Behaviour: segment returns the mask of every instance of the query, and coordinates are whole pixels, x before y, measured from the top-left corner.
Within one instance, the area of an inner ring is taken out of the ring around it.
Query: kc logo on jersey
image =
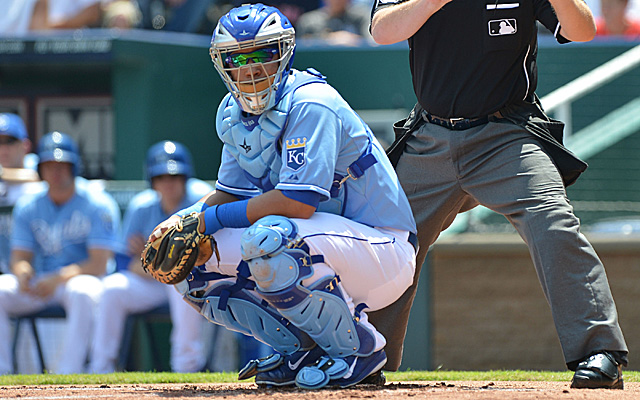
[[[306,162],[305,151],[306,143],[307,139],[306,138],[299,138],[288,140],[286,140],[286,163],[287,167],[295,171],[299,170]]]

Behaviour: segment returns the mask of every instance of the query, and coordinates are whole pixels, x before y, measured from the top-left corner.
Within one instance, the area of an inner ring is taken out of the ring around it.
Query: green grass
[[[237,373],[197,373],[187,374],[164,372],[127,372],[99,375],[91,375],[87,374],[69,375],[40,374],[36,375],[10,375],[0,376],[0,386],[21,385],[104,385],[129,384],[174,383],[228,383],[237,382]],[[563,381],[570,382],[572,372],[503,370],[493,371],[441,371],[422,371],[386,372],[387,381]],[[640,371],[624,371],[625,382],[640,382]]]

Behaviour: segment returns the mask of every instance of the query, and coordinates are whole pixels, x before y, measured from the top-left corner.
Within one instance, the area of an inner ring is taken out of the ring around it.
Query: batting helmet
[[[162,141],[151,146],[147,152],[146,169],[146,176],[149,181],[153,178],[160,175],[183,175],[189,178],[193,176],[193,164],[191,155],[188,149],[180,143],[173,141]]]
[[[27,139],[27,133],[25,125],[21,117],[15,114],[11,113],[0,113],[0,135],[11,136],[20,140],[23,140]]]
[[[53,161],[58,162],[63,162],[72,164],[72,169],[74,176],[79,176],[81,169],[81,159],[78,147],[75,141],[69,135],[57,131],[53,131],[45,135],[39,140],[37,153],[39,158],[38,167],[38,172],[40,169],[40,165],[45,162]]]
[[[220,19],[212,35],[210,54],[215,67],[226,86],[240,106],[246,112],[258,115],[274,106],[281,98],[285,84],[293,63],[295,48],[295,31],[290,21],[277,8],[258,4],[240,6],[231,10]],[[258,90],[257,85],[262,86],[254,79],[242,83],[239,77],[235,82],[230,72],[247,64],[249,60],[253,61],[252,68],[262,68],[265,72],[263,79],[268,81],[266,89]],[[278,65],[277,73],[269,76],[264,66],[272,63]],[[244,86],[253,87],[252,91],[241,91],[239,87],[240,83]],[[253,51],[249,53],[241,53],[250,47]]]

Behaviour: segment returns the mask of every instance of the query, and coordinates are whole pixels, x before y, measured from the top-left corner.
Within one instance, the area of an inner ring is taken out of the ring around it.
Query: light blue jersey
[[[191,178],[187,181],[186,194],[178,208],[166,214],[162,209],[159,195],[154,189],[147,189],[139,193],[132,198],[129,203],[123,219],[122,231],[120,235],[118,252],[124,255],[133,256],[128,253],[128,247],[129,238],[134,235],[139,235],[146,239],[152,232],[155,227],[163,221],[167,219],[175,212],[188,207],[198,201],[204,196],[212,191],[213,187],[209,184],[199,179]]]
[[[272,109],[258,116],[244,114],[229,94],[224,98],[218,110],[216,129],[224,144],[216,188],[243,198],[255,196],[274,188],[282,191],[288,197],[316,206],[317,210],[337,214],[372,227],[385,227],[415,232],[416,228],[409,204],[395,173],[380,144],[366,125],[334,88],[318,78],[313,79],[307,72],[294,71],[288,79],[283,97]],[[348,176],[348,166],[352,172],[360,167],[363,172],[358,179],[347,178],[340,186],[339,181]],[[352,166],[359,158],[364,163]]]
[[[88,250],[94,248],[115,250],[117,241],[117,231],[119,227],[119,209],[114,199],[107,192],[90,190],[83,185],[76,185],[76,192],[70,200],[61,205],[54,204],[46,191],[20,198],[13,210],[13,230],[11,236],[11,249],[27,250],[34,254],[33,266],[37,275],[55,271],[67,265],[84,261],[89,257]]]
[[[12,228],[12,212],[13,206],[20,197],[40,192],[46,189],[47,185],[43,182],[9,183],[0,181],[0,272],[5,273],[10,272],[9,261],[10,263],[10,239]]]

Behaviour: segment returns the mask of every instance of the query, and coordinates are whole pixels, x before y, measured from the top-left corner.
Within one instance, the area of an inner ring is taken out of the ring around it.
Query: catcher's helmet
[[[74,176],[79,176],[81,169],[81,159],[78,147],[75,141],[69,135],[57,131],[53,131],[45,135],[39,140],[37,153],[39,158],[38,167],[38,172],[40,169],[40,165],[45,162],[51,161],[68,163],[72,164],[72,169]]]
[[[227,88],[244,111],[253,114],[260,114],[274,106],[281,98],[284,87],[292,65],[295,51],[295,31],[290,21],[277,8],[260,4],[240,6],[231,10],[225,15],[221,17],[212,35],[210,54],[215,67]],[[258,90],[254,79],[243,83],[253,87],[253,91],[249,92],[240,90],[239,86],[240,80],[234,81],[230,72],[246,64],[249,60],[253,60],[252,68],[263,68],[265,72],[265,79],[269,79],[268,87],[263,90]],[[273,55],[266,53],[262,55],[245,54],[243,59],[236,59],[240,63],[231,61],[231,53],[257,47],[266,48],[273,51]],[[276,74],[268,76],[264,65],[277,63],[278,67]]]
[[[191,154],[185,146],[180,143],[173,141],[162,141],[151,146],[147,152],[146,169],[146,176],[149,181],[153,178],[160,175],[183,175],[189,178],[193,176],[193,166]]]
[[[12,136],[13,137],[20,140],[23,140],[27,138],[27,133],[25,125],[22,119],[18,115],[11,113],[0,113],[0,135]]]

